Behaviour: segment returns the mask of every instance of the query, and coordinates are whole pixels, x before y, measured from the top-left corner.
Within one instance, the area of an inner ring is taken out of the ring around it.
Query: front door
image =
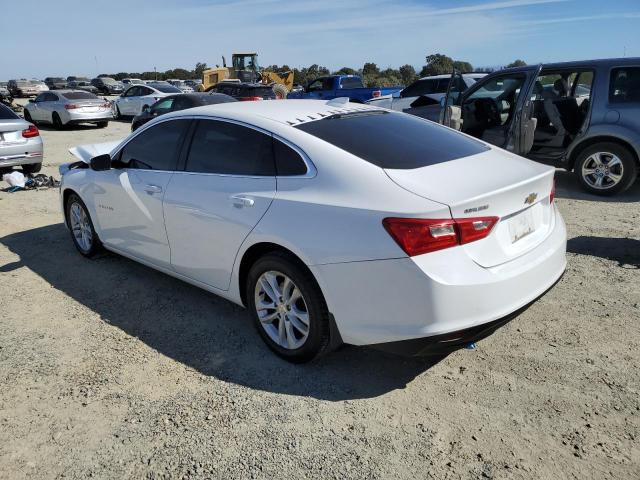
[[[184,171],[175,173],[170,182],[164,200],[165,223],[171,249],[171,264],[175,271],[192,279],[222,290],[228,290],[235,258],[242,243],[266,212],[275,196],[276,184],[271,136],[240,124],[214,120],[200,120],[193,135]]]
[[[105,172],[100,172],[98,181],[94,190],[94,197],[97,220],[99,224],[101,240],[107,245],[159,266],[168,268],[170,264],[169,245],[165,229],[162,202],[168,185],[176,166],[182,141],[190,123],[190,120],[172,120],[160,123],[142,132],[129,141],[114,158],[114,168]]]

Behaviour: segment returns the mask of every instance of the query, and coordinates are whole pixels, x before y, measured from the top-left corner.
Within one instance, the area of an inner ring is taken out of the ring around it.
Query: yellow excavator
[[[291,71],[280,74],[270,71],[263,70],[258,66],[257,53],[236,53],[232,54],[232,66],[227,67],[225,56],[222,56],[223,66],[208,69],[203,72],[202,84],[198,86],[198,91],[210,91],[219,83],[223,81],[233,81],[255,83],[259,83],[272,86],[274,92],[277,98],[282,99],[286,98],[293,87],[294,75]]]

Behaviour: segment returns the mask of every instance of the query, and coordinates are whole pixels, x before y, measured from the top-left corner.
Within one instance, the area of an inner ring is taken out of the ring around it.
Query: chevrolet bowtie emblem
[[[531,193],[525,198],[524,202],[525,204],[529,204],[530,205],[534,203],[538,196],[537,193]]]

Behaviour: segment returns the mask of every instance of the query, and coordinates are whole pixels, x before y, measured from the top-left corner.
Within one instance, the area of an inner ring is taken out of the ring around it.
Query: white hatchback
[[[202,107],[168,114],[146,124],[123,141],[78,147],[71,151],[81,161],[62,166],[61,200],[67,226],[78,251],[88,257],[103,247],[198,286],[248,308],[260,335],[274,352],[291,361],[309,361],[342,342],[416,354],[425,354],[452,350],[487,335],[550,288],[565,271],[566,230],[553,198],[554,170],[418,117],[335,99],[331,101],[241,102]]]

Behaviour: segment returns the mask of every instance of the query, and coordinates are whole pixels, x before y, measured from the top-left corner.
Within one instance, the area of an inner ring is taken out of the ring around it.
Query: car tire
[[[115,119],[117,120],[121,120],[122,118],[122,114],[121,114],[118,106],[116,103],[115,108]]]
[[[254,324],[260,335],[270,349],[283,359],[293,363],[304,363],[317,358],[330,350],[330,322],[328,309],[320,288],[312,274],[293,257],[283,252],[274,252],[265,255],[257,260],[251,267],[247,276],[246,287],[246,303]]]
[[[102,250],[102,244],[95,230],[87,207],[77,194],[74,193],[69,196],[65,205],[65,213],[68,227],[74,244],[77,250],[84,256],[90,258]]]
[[[102,121],[104,122],[99,122],[96,124],[98,128],[104,128],[108,126],[108,121]]]
[[[52,122],[53,126],[55,129],[60,130],[64,129],[64,125],[61,120],[57,112],[52,113]]]
[[[28,110],[25,109],[23,114],[25,121],[32,123],[32,124],[36,125],[36,122],[34,122]]]
[[[36,164],[32,164],[22,165],[22,169],[24,174],[27,175],[40,172],[42,165],[41,163],[34,163]]]
[[[272,88],[273,91],[276,96],[277,99],[286,99],[288,95],[288,90],[285,85],[281,84],[274,84]]]
[[[602,142],[590,146],[581,151],[578,155],[575,163],[574,170],[583,189],[588,192],[596,195],[609,196],[625,191],[634,183],[638,174],[638,164],[632,152],[628,149],[616,143],[608,142]]]

